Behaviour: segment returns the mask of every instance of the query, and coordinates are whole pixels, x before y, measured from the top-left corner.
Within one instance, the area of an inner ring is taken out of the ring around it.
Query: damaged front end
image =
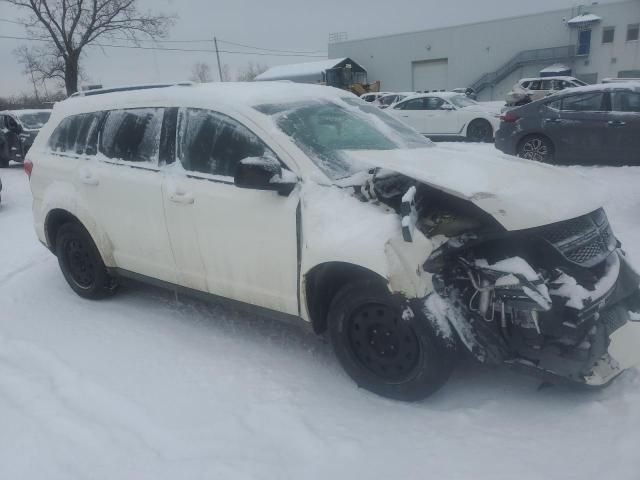
[[[374,184],[376,197],[396,209],[401,216],[404,240],[410,242],[415,228],[438,245],[423,265],[424,273],[432,275],[433,291],[426,299],[426,316],[441,325],[450,324],[461,342],[479,361],[510,366],[531,371],[550,379],[563,379],[594,386],[605,385],[625,369],[640,363],[640,276],[632,269],[612,231],[603,209],[576,218],[530,229],[507,231],[491,217],[471,203],[421,184],[411,183],[405,176],[379,178]]]

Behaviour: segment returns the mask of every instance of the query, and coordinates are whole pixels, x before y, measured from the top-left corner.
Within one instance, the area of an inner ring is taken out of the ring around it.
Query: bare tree
[[[196,62],[192,67],[190,80],[200,83],[204,83],[214,81],[211,73],[211,69],[210,65],[203,62]]]
[[[237,78],[236,76],[237,81],[244,82],[252,81],[260,74],[267,70],[269,67],[266,65],[258,63],[249,62],[247,66],[242,70],[238,73]]]
[[[153,38],[164,37],[175,17],[139,11],[136,0],[4,0],[9,3],[28,11],[29,15],[25,22],[27,30],[31,38],[48,41],[46,45],[29,50],[20,50],[16,53],[24,65],[31,64],[31,71],[38,74],[41,79],[52,78],[62,78],[68,95],[77,91],[80,71],[80,60],[84,47],[96,42],[99,38],[115,39],[120,35],[136,44],[143,35]]]

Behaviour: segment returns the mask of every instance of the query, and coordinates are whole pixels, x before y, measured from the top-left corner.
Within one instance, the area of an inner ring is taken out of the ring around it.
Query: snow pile
[[[477,259],[475,263],[477,267],[484,268],[504,273],[521,275],[529,281],[535,281],[540,277],[535,270],[523,259],[519,257],[513,257],[501,260],[491,265],[486,259]]]

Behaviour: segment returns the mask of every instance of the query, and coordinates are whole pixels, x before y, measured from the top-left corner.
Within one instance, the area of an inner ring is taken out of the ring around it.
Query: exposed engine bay
[[[439,245],[423,264],[423,270],[432,276],[435,294],[448,304],[446,320],[452,325],[461,343],[478,359],[484,362],[509,365],[533,371],[551,378],[561,378],[592,385],[606,384],[626,367],[624,360],[610,356],[611,337],[631,321],[636,337],[640,332],[640,324],[629,317],[640,311],[640,277],[627,262],[603,209],[573,219],[525,230],[507,231],[491,216],[472,203],[397,174],[375,176],[355,193],[365,200],[382,202],[401,215],[404,240],[410,242],[416,229]]]

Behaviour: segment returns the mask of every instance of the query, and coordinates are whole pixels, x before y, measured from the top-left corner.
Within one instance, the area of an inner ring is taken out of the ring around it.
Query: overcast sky
[[[467,23],[570,7],[577,4],[572,0],[448,0],[405,0],[360,2],[344,0],[323,0],[314,2],[299,0],[140,0],[141,7],[178,15],[178,19],[167,38],[174,40],[209,39],[215,35],[220,39],[270,49],[305,51],[315,51],[326,55],[328,35],[333,32],[347,32],[350,39]],[[208,62],[215,70],[215,53],[181,52],[87,48],[82,66],[92,82],[106,85],[174,81],[188,79],[193,64],[198,61]],[[31,89],[16,61],[12,51],[20,45],[29,42],[0,39],[0,97]],[[270,65],[311,61],[315,58],[244,55],[221,53],[222,62],[230,65],[232,70],[242,69],[249,61]],[[21,26],[0,21],[0,35],[24,36],[24,30]],[[21,13],[0,0],[0,19],[19,20]],[[212,49],[212,42],[197,44],[161,44],[168,47]],[[247,50],[226,44],[219,44],[222,50]]]

